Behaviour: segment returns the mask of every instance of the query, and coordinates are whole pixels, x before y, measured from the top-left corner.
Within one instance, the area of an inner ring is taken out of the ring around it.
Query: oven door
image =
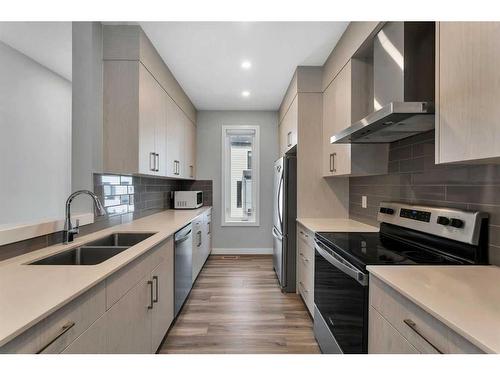
[[[368,319],[368,274],[359,269],[315,239],[315,269],[314,292],[315,314],[314,328],[315,336],[323,353],[367,353]]]

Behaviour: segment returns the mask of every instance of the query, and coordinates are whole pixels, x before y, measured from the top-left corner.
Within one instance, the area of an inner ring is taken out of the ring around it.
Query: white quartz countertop
[[[108,228],[91,234],[75,238],[74,242],[68,245],[59,244],[32,252],[0,262],[0,347],[58,309],[77,297],[179,230],[211,207],[203,207],[195,210],[168,210],[127,223]],[[156,234],[98,265],[89,266],[33,265],[26,265],[31,262],[59,252],[67,250],[116,232],[156,232]]]
[[[308,229],[314,232],[378,232],[380,228],[373,226],[353,220],[349,219],[322,218],[297,218],[297,221]]]
[[[380,279],[433,316],[478,347],[488,353],[500,353],[500,267],[492,266],[367,266],[368,271],[374,276]]]

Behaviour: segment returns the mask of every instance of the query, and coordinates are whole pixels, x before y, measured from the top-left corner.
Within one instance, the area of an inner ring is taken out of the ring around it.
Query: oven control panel
[[[400,211],[400,217],[401,217],[414,220],[426,222],[430,222],[431,214],[431,212],[411,209],[401,208]]]
[[[476,211],[469,211],[453,208],[414,205],[398,202],[381,202],[378,214],[378,221],[400,226],[470,244],[477,244],[479,237],[479,232],[483,221],[489,216],[485,213]]]

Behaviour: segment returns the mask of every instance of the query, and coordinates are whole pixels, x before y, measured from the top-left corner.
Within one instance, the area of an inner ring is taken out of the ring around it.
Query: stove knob
[[[458,228],[462,228],[464,226],[464,222],[462,220],[454,218],[452,218],[451,221],[450,225],[453,227]]]
[[[393,215],[395,211],[393,210],[395,209],[389,208],[386,209],[386,214]]]
[[[442,225],[446,226],[450,224],[450,219],[446,217],[442,216],[438,216],[437,221],[437,223]]]

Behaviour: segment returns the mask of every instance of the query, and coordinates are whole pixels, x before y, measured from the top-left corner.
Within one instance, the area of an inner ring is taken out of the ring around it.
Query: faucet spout
[[[88,195],[92,198],[97,212],[97,216],[102,216],[106,215],[106,211],[96,194],[88,190],[78,190],[73,193],[67,198],[65,206],[65,221],[63,233],[63,243],[66,244],[73,241],[74,235],[79,233],[79,224],[77,219],[76,227],[73,227],[71,220],[71,204],[74,198],[82,194]]]

